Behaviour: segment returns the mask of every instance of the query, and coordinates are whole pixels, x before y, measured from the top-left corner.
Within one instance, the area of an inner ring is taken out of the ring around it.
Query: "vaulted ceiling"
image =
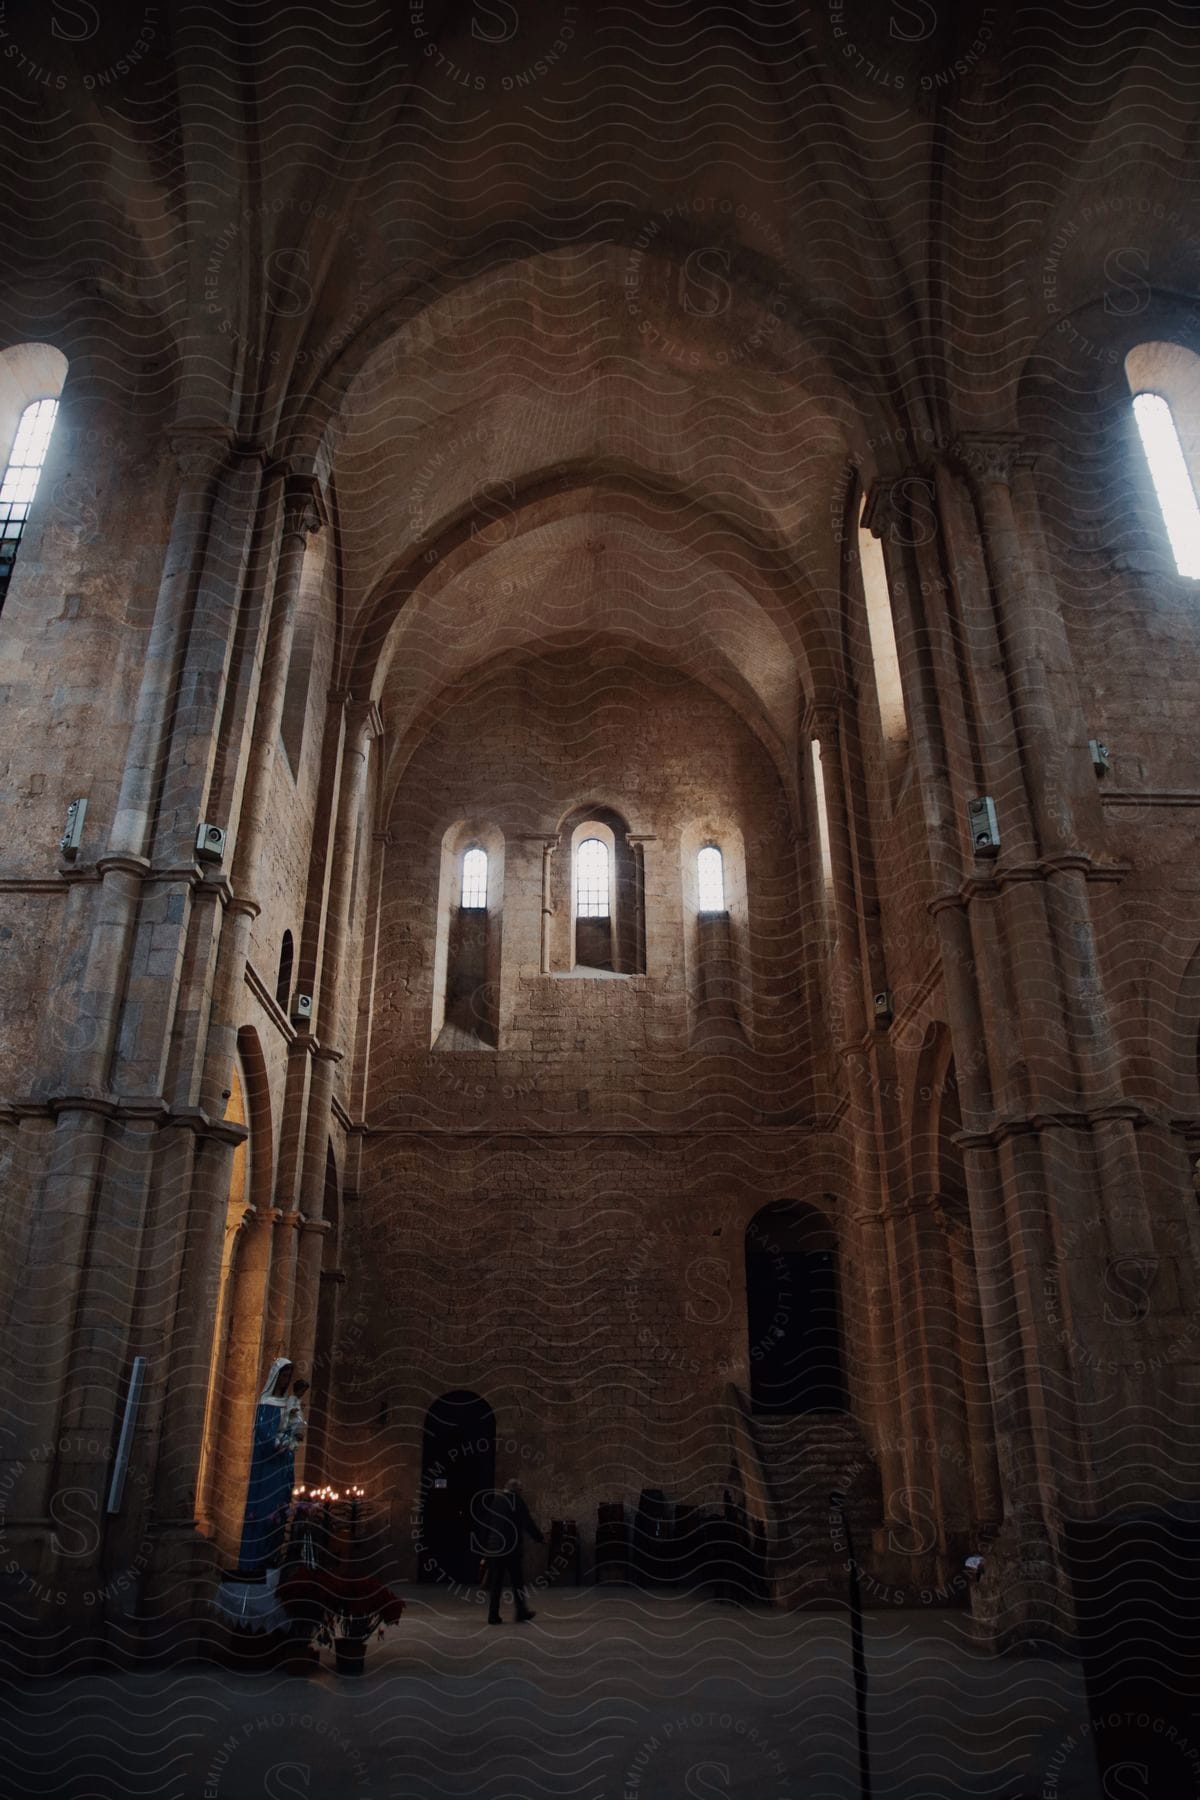
[[[1200,34],[1193,8],[1099,4],[1017,8],[759,0],[714,4],[335,0],[319,9],[245,0],[195,7],[134,2],[123,9],[6,8],[5,267],[0,283],[0,340],[58,343],[75,373],[168,422],[216,424],[322,475],[336,524],[344,668],[381,698],[399,744],[438,688],[491,657],[599,635],[637,643],[714,687],[786,758],[806,695],[840,680],[839,545],[853,474],[898,468],[960,429],[1012,427],[1030,357],[1072,354],[1064,328],[1080,308],[1137,306],[1140,293],[1195,293],[1200,276],[1195,150]]]

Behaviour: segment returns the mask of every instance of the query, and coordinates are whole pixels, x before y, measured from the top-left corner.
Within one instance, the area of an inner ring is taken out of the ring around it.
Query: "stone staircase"
[[[855,1422],[843,1413],[775,1414],[754,1412],[744,1395],[737,1394],[741,1464],[754,1464],[746,1485],[767,1513],[767,1585],[773,1602],[790,1610],[846,1601],[849,1591],[846,1544],[830,1509],[831,1494],[843,1496],[845,1517],[860,1566],[869,1562],[872,1530],[882,1522],[882,1501],[878,1469]]]

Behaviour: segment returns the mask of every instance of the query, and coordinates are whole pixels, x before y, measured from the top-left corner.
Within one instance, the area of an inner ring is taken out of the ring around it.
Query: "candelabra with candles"
[[[292,1543],[298,1542],[301,1560],[313,1567],[316,1561],[314,1538],[318,1539],[323,1558],[327,1558],[335,1526],[346,1522],[351,1541],[356,1540],[366,1491],[356,1483],[339,1489],[327,1483],[316,1488],[301,1484],[294,1487],[288,1512]]]

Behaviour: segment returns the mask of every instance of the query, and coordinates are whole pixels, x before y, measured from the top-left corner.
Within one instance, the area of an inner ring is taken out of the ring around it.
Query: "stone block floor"
[[[328,1650],[312,1675],[248,1674],[197,1663],[149,1672],[80,1675],[19,1683],[0,1698],[0,1794],[72,1800],[428,1800],[732,1800],[858,1800],[859,1788],[848,1627],[842,1612],[794,1615],[619,1588],[541,1593],[534,1624],[488,1628],[480,1605],[426,1588],[411,1588],[405,1618],[370,1649],[362,1680],[337,1676]],[[1080,1671],[1070,1660],[1019,1655],[990,1659],[971,1646],[963,1613],[899,1611],[867,1614],[866,1629],[874,1800],[1099,1800]]]

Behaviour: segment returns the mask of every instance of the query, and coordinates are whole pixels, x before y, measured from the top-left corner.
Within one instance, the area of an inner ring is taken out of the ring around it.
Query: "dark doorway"
[[[745,1251],[749,1333],[751,1398],[756,1410],[788,1414],[846,1410],[846,1396],[842,1365],[835,1238],[826,1218],[814,1208],[794,1203],[779,1203],[762,1210],[747,1226]]]
[[[430,1407],[425,1420],[422,1467],[422,1522],[418,1574],[421,1581],[478,1586],[480,1554],[471,1544],[479,1509],[472,1510],[476,1497],[495,1488],[495,1424],[493,1410],[477,1394],[463,1390],[444,1394]]]

